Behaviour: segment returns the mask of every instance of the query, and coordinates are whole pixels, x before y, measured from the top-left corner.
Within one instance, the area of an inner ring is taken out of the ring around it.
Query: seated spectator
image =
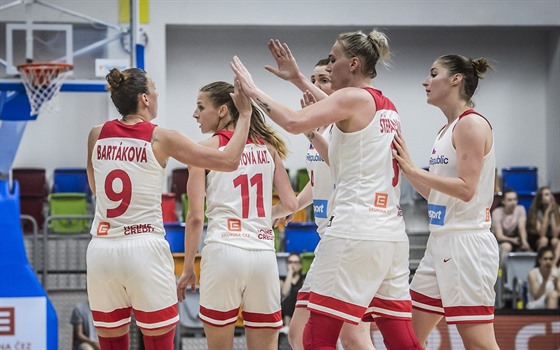
[[[73,333],[72,350],[99,350],[100,348],[96,330],[93,324],[93,319],[90,307],[88,302],[80,302],[75,306],[71,316],[70,321],[73,327]]]
[[[282,312],[282,316],[285,326],[289,326],[290,321],[295,309],[298,292],[302,286],[305,277],[302,273],[301,257],[296,253],[291,253],[287,259],[287,273],[285,278],[281,285],[281,294],[282,300],[281,304]]]
[[[555,249],[559,242],[560,230],[560,209],[553,196],[549,187],[540,187],[529,209],[527,224],[527,231],[529,235],[528,239],[532,248],[536,251],[543,247],[550,246]]]
[[[518,196],[514,189],[506,189],[503,193],[501,199],[502,206],[496,208],[492,213],[492,231],[495,234],[500,246],[500,257],[501,267],[505,266],[507,257],[510,252],[523,251],[530,251],[531,249],[527,241],[526,222],[526,213],[524,205],[518,205]]]
[[[543,247],[537,252],[536,267],[531,270],[528,275],[528,296],[527,309],[558,309],[558,298],[560,291],[560,283],[558,277],[558,269],[553,265],[554,255],[553,250],[549,247]]]

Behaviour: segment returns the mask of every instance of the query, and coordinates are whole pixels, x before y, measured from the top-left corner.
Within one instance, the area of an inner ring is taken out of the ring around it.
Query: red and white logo
[[[106,222],[100,222],[97,229],[97,236],[107,236],[110,228],[110,223]]]
[[[379,208],[385,208],[387,207],[388,195],[387,193],[376,193],[375,196],[374,203],[374,207]]]
[[[229,231],[233,231],[236,232],[241,231],[241,220],[237,219],[228,219],[227,222],[227,226]]]
[[[15,307],[0,307],[0,336],[15,336]]]

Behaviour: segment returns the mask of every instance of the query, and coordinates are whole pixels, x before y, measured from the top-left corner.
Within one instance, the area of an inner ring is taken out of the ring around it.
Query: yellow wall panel
[[[119,0],[119,22],[130,22],[130,0]],[[144,24],[149,23],[149,0],[139,0],[139,22]]]

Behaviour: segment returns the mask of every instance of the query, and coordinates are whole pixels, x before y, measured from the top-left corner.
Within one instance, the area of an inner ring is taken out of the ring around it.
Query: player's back
[[[96,189],[96,209],[95,216],[91,231],[91,235],[112,237],[152,233],[164,234],[161,207],[161,194],[163,186],[164,169],[159,163],[154,155],[151,143],[153,130],[157,126],[148,122],[143,122],[132,125],[126,125],[117,120],[112,120],[103,125],[97,141],[92,152],[92,163],[94,170]]]
[[[345,238],[391,241],[407,241],[402,214],[399,204],[400,194],[400,173],[391,152],[393,137],[400,128],[400,120],[396,109],[391,101],[382,95],[380,91],[372,89],[366,89],[374,99],[376,104],[375,116],[368,125],[361,130],[353,132],[343,132],[335,124],[333,128],[331,141],[329,145],[329,159],[336,187],[333,194],[328,226],[325,234]]]
[[[206,177],[206,188],[208,227],[205,243],[219,242],[247,249],[274,250],[274,235],[271,217],[273,182],[275,165],[273,158],[266,145],[262,144],[256,144],[248,140],[241,157],[240,165],[235,171],[227,172],[209,171]],[[220,138],[220,149],[224,149],[233,132],[221,131],[217,133]]]

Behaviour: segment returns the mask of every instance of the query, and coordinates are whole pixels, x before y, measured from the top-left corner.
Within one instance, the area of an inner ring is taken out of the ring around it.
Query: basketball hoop
[[[41,112],[55,111],[58,107],[57,98],[62,84],[73,68],[73,64],[50,62],[37,62],[18,65],[17,67],[31,106],[31,114],[35,115]]]

